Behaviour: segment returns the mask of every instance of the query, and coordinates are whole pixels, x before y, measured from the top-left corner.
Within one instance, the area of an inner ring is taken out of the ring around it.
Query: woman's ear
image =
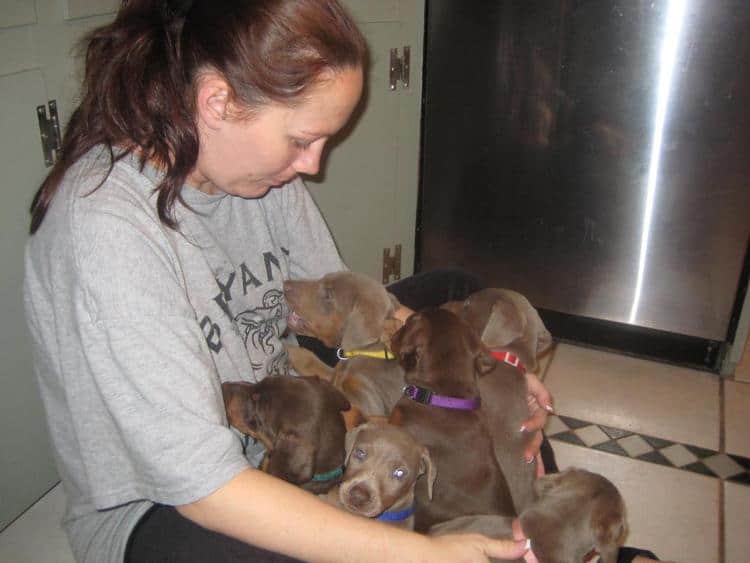
[[[196,90],[196,116],[198,120],[210,129],[217,129],[225,119],[230,108],[229,94],[230,90],[229,86],[225,79],[218,74],[214,73],[207,73],[198,79]]]

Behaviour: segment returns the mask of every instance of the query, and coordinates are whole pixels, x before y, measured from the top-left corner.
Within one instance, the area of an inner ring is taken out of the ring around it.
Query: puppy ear
[[[475,361],[475,368],[478,375],[481,376],[493,370],[497,364],[497,360],[491,353],[487,347],[480,343],[478,352]]]
[[[342,412],[342,416],[344,420],[346,430],[349,431],[368,421],[365,416],[361,412],[358,408],[353,406],[347,410]]]
[[[252,432],[247,423],[246,411],[248,402],[251,398],[253,388],[252,384],[241,382],[226,382],[222,384],[222,392],[225,408],[228,423],[242,432],[246,434],[251,434]]]
[[[401,304],[395,296],[389,292],[385,292],[389,302],[389,306],[383,323],[383,328],[380,341],[388,346],[393,336],[403,325],[403,321],[395,317],[395,311],[401,308]]]
[[[421,454],[420,469],[420,474],[426,474],[428,493],[428,499],[432,501],[434,484],[436,477],[436,468],[431,458],[428,448],[424,447],[423,446]]]
[[[345,436],[345,458],[344,465],[348,465],[351,454],[358,435],[362,430],[368,427],[367,423],[358,426],[348,431]]]
[[[396,332],[391,340],[391,349],[394,355],[397,357],[400,364],[407,372],[416,369],[422,354],[422,349],[418,332],[422,317],[420,313],[414,313],[409,318],[405,324]]]
[[[503,299],[498,299],[493,303],[491,312],[481,337],[482,342],[486,344],[489,348],[501,348],[509,345],[522,336],[526,327],[526,320],[525,315],[520,314],[518,308],[512,303]]]
[[[415,344],[411,345],[403,346],[399,349],[398,359],[400,364],[405,371],[408,372],[415,371],[422,356],[422,347]]]
[[[464,307],[464,301],[449,301],[439,306],[440,309],[446,310],[460,317]]]
[[[312,480],[315,450],[312,444],[303,440],[295,434],[287,431],[278,435],[272,450],[268,454],[269,458],[267,472],[286,481],[296,484],[302,484]]]
[[[351,408],[351,404],[344,394],[330,382],[325,380],[319,379],[320,383],[324,390],[327,399],[335,409],[342,412],[347,411]]]

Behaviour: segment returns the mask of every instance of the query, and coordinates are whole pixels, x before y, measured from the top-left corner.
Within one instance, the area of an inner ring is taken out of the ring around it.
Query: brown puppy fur
[[[495,455],[511,490],[517,514],[533,500],[533,484],[537,468],[524,460],[524,450],[533,436],[520,431],[521,425],[531,414],[528,407],[526,379],[520,370],[503,362],[498,362],[496,367],[479,381],[479,389],[487,425],[491,430]],[[443,307],[455,312],[473,328],[487,347],[494,351],[506,351],[515,354],[528,371],[535,372],[537,368],[537,356],[548,348],[552,342],[551,336],[534,308],[525,297],[514,291],[497,288],[488,288],[474,293],[463,302],[453,302]]]
[[[623,544],[627,531],[624,502],[616,487],[608,480],[600,475],[576,468],[571,468],[557,474],[552,474],[539,478],[534,485],[536,500],[520,515],[520,526],[524,534],[531,539],[531,548],[540,563],[580,563],[593,548],[599,553],[601,563],[616,563],[619,547]],[[512,538],[512,519],[487,515],[475,515],[457,518],[430,528],[431,535],[461,532],[476,532],[494,538]]]
[[[289,329],[296,333],[316,337],[331,349],[341,345],[344,349],[360,348],[375,344],[387,342],[400,324],[394,316],[394,312],[400,306],[396,298],[374,279],[354,272],[335,272],[316,280],[284,281],[284,293],[292,313],[289,319]]]
[[[381,284],[366,276],[351,272],[339,272],[314,280],[285,282],[285,294],[292,313],[289,320],[290,329],[300,334],[316,337],[330,347],[340,346],[345,350],[374,350],[381,351],[400,324],[393,314],[400,304]],[[400,395],[403,384],[403,371],[396,361],[360,356],[356,356],[340,362],[326,377],[322,366],[313,366],[314,373],[327,378],[347,396],[352,406],[367,416],[387,416]]]
[[[431,496],[436,474],[428,449],[419,444],[405,431],[392,425],[369,422],[348,431],[346,438],[346,470],[338,489],[338,502],[348,511],[369,518],[374,518],[386,511],[394,512],[409,509],[414,503],[414,488],[418,478],[425,475],[428,496]],[[389,524],[406,529],[413,529],[414,516]]]
[[[437,469],[433,498],[430,503],[425,485],[418,482],[416,487],[417,509],[415,517],[415,530],[424,532],[437,523],[467,514],[497,514],[511,516],[515,514],[513,503],[506,481],[492,451],[492,441],[481,408],[476,410],[456,410],[421,404],[402,396],[389,416],[389,422],[402,427],[428,448]],[[471,328],[452,313],[439,309],[429,309],[411,316],[392,340],[392,347],[406,373],[405,382],[428,389],[436,394],[467,399],[479,397],[478,380],[495,367],[496,362]]]
[[[285,344],[285,348],[288,356],[289,366],[296,374],[306,376],[317,376],[326,381],[331,381],[335,370],[323,362],[311,351],[303,347]]]
[[[627,534],[627,528],[624,502],[617,488],[603,476],[577,468],[570,468],[560,473],[547,475],[537,480],[533,486],[538,499],[520,516],[522,530],[531,540],[532,549],[540,563],[570,563],[582,561],[585,555],[594,548],[599,553],[601,563],[616,563],[618,550],[623,543]]]
[[[258,383],[232,382],[221,384],[228,421],[232,426],[262,442],[268,450],[262,467],[269,473],[315,493],[324,493],[341,480],[313,481],[314,474],[323,474],[342,467],[344,460],[344,442],[346,430],[341,412],[349,409],[350,405],[344,396],[329,383],[313,377],[271,376]]]

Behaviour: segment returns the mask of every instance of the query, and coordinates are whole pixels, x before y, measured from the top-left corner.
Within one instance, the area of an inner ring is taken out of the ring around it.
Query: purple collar
[[[403,387],[404,395],[416,402],[448,409],[463,410],[476,410],[481,404],[480,398],[466,399],[435,394],[427,389],[414,385],[408,384]]]

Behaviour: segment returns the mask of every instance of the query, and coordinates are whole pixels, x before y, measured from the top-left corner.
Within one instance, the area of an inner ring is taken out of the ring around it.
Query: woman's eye
[[[402,468],[398,468],[394,470],[392,475],[395,479],[400,480],[404,479],[408,473],[406,469]]]
[[[297,148],[301,150],[305,150],[311,146],[312,142],[313,141],[308,141],[300,139],[292,139],[292,144]]]
[[[367,454],[365,450],[358,448],[354,450],[354,457],[360,460],[364,460],[367,456]]]

